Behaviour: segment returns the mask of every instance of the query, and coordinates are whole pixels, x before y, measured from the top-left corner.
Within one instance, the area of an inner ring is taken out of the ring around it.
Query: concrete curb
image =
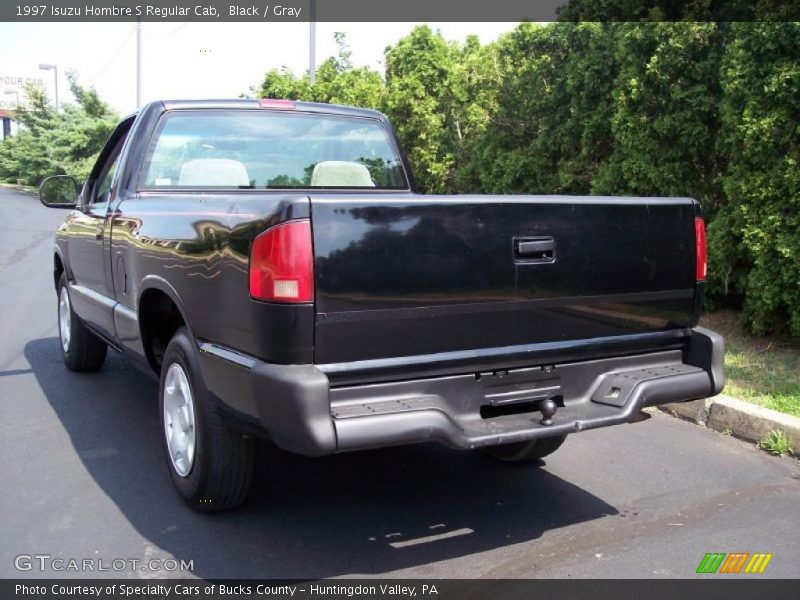
[[[682,403],[667,404],[659,407],[661,411],[720,432],[728,432],[737,437],[756,443],[765,438],[772,429],[783,430],[790,442],[795,456],[800,456],[800,418],[789,415],[725,395],[719,395],[711,398]]]
[[[29,186],[22,186],[14,184],[0,183],[0,187],[11,190],[27,194],[34,196],[38,196],[38,190]]]

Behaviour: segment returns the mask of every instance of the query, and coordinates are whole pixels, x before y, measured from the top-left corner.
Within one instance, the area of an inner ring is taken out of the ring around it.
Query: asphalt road
[[[111,352],[101,373],[72,374],[62,365],[57,337],[56,300],[52,278],[53,231],[65,213],[43,208],[34,197],[0,188],[0,573],[0,577],[81,575],[62,571],[16,571],[15,556],[41,554],[68,559],[139,560],[176,558],[192,562],[193,572],[142,571],[140,567],[94,575],[299,578],[350,576],[505,578],[530,577],[692,577],[705,552],[770,552],[775,555],[762,577],[800,577],[800,462],[769,456],[740,441],[658,414],[647,422],[576,434],[542,466],[499,465],[479,452],[457,452],[430,444],[315,459],[302,458],[268,446],[262,453],[257,484],[248,505],[235,512],[204,517],[185,508],[171,488],[159,440],[156,384]]]

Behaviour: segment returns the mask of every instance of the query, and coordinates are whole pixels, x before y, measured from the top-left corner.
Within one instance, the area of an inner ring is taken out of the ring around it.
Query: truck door
[[[118,126],[107,143],[84,187],[79,207],[73,214],[69,224],[68,250],[72,276],[71,297],[76,313],[95,330],[109,338],[114,338],[113,309],[115,304],[113,288],[110,272],[110,260],[107,222],[109,217],[109,208],[113,203],[116,192],[116,177],[122,148],[132,123],[131,118]]]

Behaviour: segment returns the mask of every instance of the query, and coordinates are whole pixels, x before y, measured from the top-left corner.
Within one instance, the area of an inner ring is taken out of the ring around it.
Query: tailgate
[[[334,363],[626,335],[689,327],[692,316],[695,288],[694,201],[690,199],[489,196],[465,197],[377,194],[311,197],[315,260],[316,302],[315,363]]]

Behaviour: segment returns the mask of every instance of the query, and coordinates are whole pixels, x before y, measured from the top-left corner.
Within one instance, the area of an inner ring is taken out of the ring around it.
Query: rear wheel
[[[524,442],[518,442],[487,447],[483,450],[488,454],[494,458],[504,462],[528,462],[537,460],[549,455],[556,451],[563,443],[566,439],[566,435],[556,436],[536,439]]]
[[[64,363],[72,371],[91,371],[98,370],[104,362],[107,352],[107,344],[93,333],[86,326],[74,312],[71,303],[66,275],[62,274],[59,280],[58,295],[58,313],[59,335]]]
[[[235,508],[246,499],[252,484],[256,458],[257,442],[231,428],[222,412],[211,402],[201,376],[193,344],[184,328],[179,328],[164,351],[160,383],[160,408],[164,447],[171,477],[179,494],[190,507],[201,512],[212,512]]]

